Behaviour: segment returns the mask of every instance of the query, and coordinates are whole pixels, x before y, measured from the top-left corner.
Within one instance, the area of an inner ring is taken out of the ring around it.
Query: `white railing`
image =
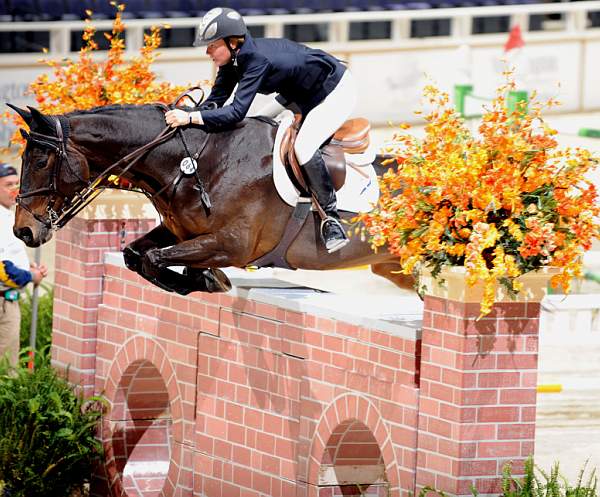
[[[600,28],[590,26],[588,16],[590,12],[600,12],[600,0],[581,2],[425,10],[327,13],[246,17],[250,26],[264,26],[265,36],[278,37],[283,35],[286,25],[326,24],[327,38],[325,42],[308,44],[328,51],[347,61],[358,83],[360,96],[355,113],[368,118],[376,125],[402,121],[417,122],[414,112],[417,108],[423,85],[431,78],[450,93],[456,83],[464,84],[466,74],[477,95],[491,95],[503,76],[503,46],[507,39],[507,33],[485,34],[472,34],[473,19],[483,17],[510,16],[510,25],[520,24],[526,46],[516,67],[525,71],[528,80],[523,80],[521,89],[538,91],[539,95],[557,97],[563,104],[557,112],[580,112],[600,110],[600,67],[597,62],[600,51]],[[191,48],[162,48],[154,67],[159,79],[183,85],[214,78],[216,69],[202,49]],[[0,102],[9,101],[18,105],[34,104],[32,97],[25,95],[26,88],[35,77],[48,68],[39,64],[40,53],[12,53],[0,55]],[[70,50],[71,34],[82,30],[85,24],[81,21],[0,23],[0,32],[35,31],[50,31],[49,59],[57,60],[76,56]],[[144,30],[153,25],[167,24],[174,28],[194,28],[200,23],[198,18],[168,19],[126,19],[126,49],[133,56],[142,45]],[[349,40],[350,25],[357,22],[389,21],[391,26],[391,38],[380,40]],[[450,25],[450,36],[410,38],[411,21],[448,18]],[[561,13],[560,21],[546,22],[542,31],[528,31],[530,15]],[[12,131],[10,127],[0,125],[0,143],[4,143]],[[111,29],[112,20],[93,21],[98,30]],[[457,47],[469,46],[468,62]]]
[[[587,36],[600,39],[600,28],[589,29],[588,13],[600,11],[600,0],[578,2],[462,8],[392,11],[372,11],[256,16],[245,17],[249,26],[264,26],[266,37],[283,37],[284,25],[311,24],[326,24],[328,38],[324,45],[331,50],[369,50],[382,47],[389,49],[462,43],[495,43],[498,35],[483,34],[473,35],[471,31],[474,17],[499,16],[511,16],[510,24],[520,24],[524,32],[527,32],[529,16],[537,14],[560,13],[564,19],[549,30],[531,32],[527,34],[533,41]],[[53,22],[10,22],[0,23],[0,32],[50,31],[49,57],[67,56],[70,51],[71,31],[82,31],[84,25],[83,21],[57,21]],[[126,38],[128,51],[135,52],[142,46],[144,30],[150,26],[164,24],[176,28],[196,27],[200,20],[196,18],[165,18],[161,19],[126,19]],[[388,20],[391,24],[391,38],[386,40],[349,40],[349,24],[355,22],[368,22]],[[450,37],[410,38],[411,20],[450,19]],[[36,54],[0,54],[0,62],[28,63],[40,56]],[[111,28],[111,20],[99,20],[93,23],[99,30]],[[174,55],[176,51],[185,56],[187,48],[164,48]]]

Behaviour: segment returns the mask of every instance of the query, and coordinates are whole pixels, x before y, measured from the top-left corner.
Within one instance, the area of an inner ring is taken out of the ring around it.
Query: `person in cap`
[[[9,363],[13,366],[17,364],[19,352],[20,334],[20,317],[19,300],[21,291],[30,281],[36,285],[40,283],[47,274],[47,268],[43,265],[30,264],[23,242],[14,235],[13,228],[15,217],[13,209],[15,205],[19,186],[19,180],[16,169],[8,164],[0,163],[0,357],[8,356]]]
[[[330,254],[349,243],[337,212],[335,191],[319,148],[349,117],[355,106],[357,95],[356,86],[351,74],[340,61],[328,53],[285,39],[252,38],[242,17],[237,11],[227,8],[214,8],[205,14],[200,24],[194,46],[206,46],[206,52],[218,68],[216,79],[210,94],[200,107],[189,112],[177,108],[166,113],[166,123],[174,127],[191,124],[206,125],[209,130],[231,126],[245,118],[257,93],[278,95],[258,114],[273,118],[290,105],[299,108],[304,119],[295,143],[296,155],[306,174],[309,186],[327,215],[327,219],[321,223],[321,238]],[[231,104],[225,104],[237,84],[237,89]]]

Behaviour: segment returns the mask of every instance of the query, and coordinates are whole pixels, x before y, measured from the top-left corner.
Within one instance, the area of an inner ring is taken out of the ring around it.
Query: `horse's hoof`
[[[132,271],[138,273],[141,271],[142,264],[141,263],[141,255],[133,250],[128,245],[123,251],[124,262],[127,268]]]
[[[206,284],[206,292],[213,293],[228,292],[232,287],[231,282],[222,270],[211,268],[201,270],[204,277]]]

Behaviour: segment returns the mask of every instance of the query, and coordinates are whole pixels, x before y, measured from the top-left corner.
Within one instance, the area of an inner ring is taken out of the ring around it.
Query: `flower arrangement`
[[[106,57],[97,57],[98,44],[95,40],[96,30],[91,21],[92,11],[86,11],[88,17],[82,37],[84,42],[76,61],[71,60],[61,61],[43,59],[39,62],[52,68],[52,79],[49,73],[40,74],[29,86],[28,93],[34,95],[40,111],[51,114],[59,114],[113,104],[139,104],[159,102],[170,103],[187,88],[164,82],[158,82],[151,66],[158,55],[157,50],[161,44],[160,27],[153,26],[149,34],[144,34],[144,44],[137,56],[127,60],[125,56],[125,42],[123,36],[125,25],[121,18],[126,4],[111,2],[116,11],[111,33],[104,33],[111,44]],[[20,128],[25,125],[20,116],[8,111],[3,116],[6,121],[10,120]],[[10,143],[24,145],[24,141],[19,132],[15,132]]]
[[[448,95],[431,84],[424,89],[424,96],[433,109],[425,115],[425,138],[418,139],[403,131],[395,135],[393,145],[387,150],[392,156],[387,164],[396,164],[380,178],[381,197],[374,210],[357,217],[374,250],[384,245],[399,258],[403,273],[410,274],[426,266],[439,283],[444,266],[465,266],[468,285],[484,282],[484,295],[481,305],[481,316],[490,313],[498,284],[504,285],[512,295],[520,291],[523,285],[516,279],[521,275],[548,265],[562,269],[550,280],[553,287],[561,286],[568,293],[571,278],[581,276],[583,252],[589,249],[594,238],[600,238],[598,195],[594,184],[585,177],[600,161],[590,151],[579,148],[559,148],[554,136],[556,132],[547,125],[541,115],[542,110],[557,104],[552,98],[541,104],[534,93],[528,105],[520,101],[514,111],[507,110],[505,95],[516,86],[507,71],[507,82],[499,88],[482,117],[478,135],[471,134],[462,117],[450,105]]]

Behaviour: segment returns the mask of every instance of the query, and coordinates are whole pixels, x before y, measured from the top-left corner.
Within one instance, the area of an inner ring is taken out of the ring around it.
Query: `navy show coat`
[[[325,99],[338,84],[346,69],[340,61],[328,53],[285,39],[253,38],[247,33],[245,41],[239,51],[235,61],[219,68],[214,85],[210,94],[200,107],[203,121],[210,127],[230,126],[244,119],[257,93],[267,94],[278,93],[278,101],[284,105],[297,104],[304,116]],[[238,87],[231,105],[223,106],[237,83]],[[207,108],[207,104],[216,104],[217,108]]]

